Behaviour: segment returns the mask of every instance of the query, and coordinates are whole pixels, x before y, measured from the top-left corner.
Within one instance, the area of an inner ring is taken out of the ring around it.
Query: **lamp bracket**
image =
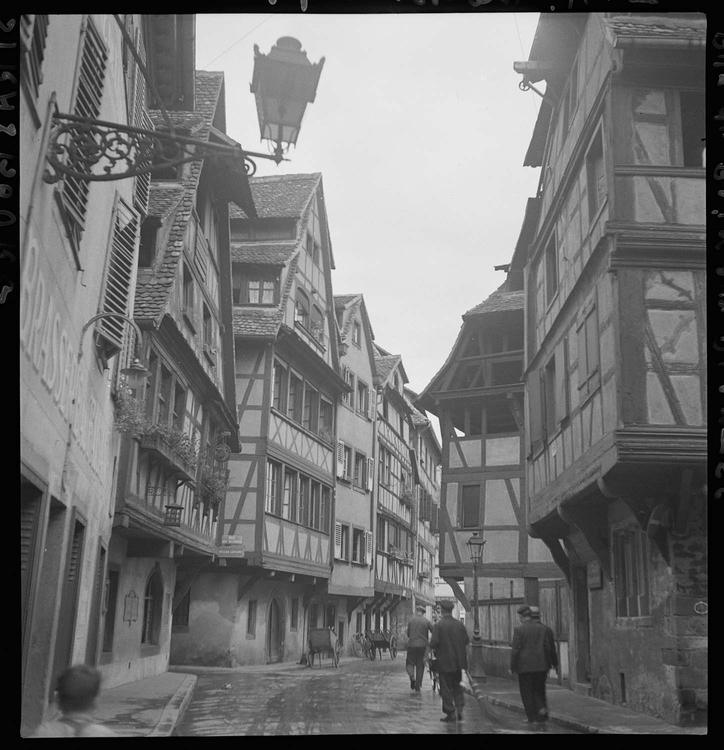
[[[176,131],[152,130],[124,124],[86,118],[69,114],[55,113],[46,156],[49,167],[44,174],[44,181],[53,184],[67,176],[85,182],[121,180],[148,173],[156,169],[176,166],[191,161],[210,158],[230,158],[240,160],[248,177],[257,170],[253,157],[274,160],[277,164],[284,158],[279,154],[266,154],[245,151],[239,146],[213,143],[180,135]]]

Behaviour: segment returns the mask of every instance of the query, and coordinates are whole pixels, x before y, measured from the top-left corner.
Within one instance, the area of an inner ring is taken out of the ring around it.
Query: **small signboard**
[[[602,579],[602,570],[599,561],[588,562],[587,569],[587,584],[589,589],[601,589],[603,584]]]

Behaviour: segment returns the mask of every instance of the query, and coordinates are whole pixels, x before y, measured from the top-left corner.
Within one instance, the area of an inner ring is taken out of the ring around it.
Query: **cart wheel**
[[[394,638],[390,641],[390,644],[389,648],[391,659],[395,659],[397,654],[396,641]]]

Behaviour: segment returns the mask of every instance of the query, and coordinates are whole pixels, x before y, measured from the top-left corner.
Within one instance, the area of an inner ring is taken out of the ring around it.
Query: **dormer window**
[[[279,272],[273,269],[252,267],[242,268],[235,265],[233,271],[233,280],[232,285],[233,301],[234,305],[274,305],[279,303]]]
[[[144,219],[141,227],[138,263],[138,268],[148,268],[152,267],[156,255],[158,231],[161,225],[160,217],[151,216]]]
[[[355,346],[360,347],[361,345],[361,326],[358,321],[354,321],[353,325],[352,336],[352,341]]]

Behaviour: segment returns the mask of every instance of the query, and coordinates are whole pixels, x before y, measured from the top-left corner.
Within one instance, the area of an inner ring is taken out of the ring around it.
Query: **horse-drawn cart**
[[[308,647],[308,654],[307,665],[311,667],[314,663],[315,655],[319,655],[319,663],[321,669],[322,654],[326,653],[331,656],[335,669],[339,664],[339,658],[341,650],[341,646],[335,632],[332,628],[317,628],[309,630]]]
[[[389,631],[371,631],[367,630],[366,635],[371,645],[370,652],[370,659],[374,661],[378,653],[381,660],[383,651],[388,651],[392,660],[397,656],[397,641],[396,636]]]

